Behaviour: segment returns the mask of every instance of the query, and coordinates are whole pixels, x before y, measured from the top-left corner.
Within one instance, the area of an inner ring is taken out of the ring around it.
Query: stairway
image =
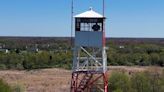
[[[87,85],[91,79],[92,78],[92,74],[85,74],[82,79],[77,89],[77,92],[83,92],[87,86]]]

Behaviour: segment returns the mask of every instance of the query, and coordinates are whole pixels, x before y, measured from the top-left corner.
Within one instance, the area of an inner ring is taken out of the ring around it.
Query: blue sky
[[[0,0],[0,36],[49,36],[53,37],[58,36],[70,36],[70,10],[71,12],[70,6],[71,0]],[[109,37],[149,37],[147,38],[157,37],[164,38],[164,0],[106,0],[106,15],[107,19],[106,26],[106,36]],[[75,8],[75,14],[77,14],[86,11],[91,6],[92,6],[94,10],[100,12],[98,13],[102,13],[102,0],[74,0]]]

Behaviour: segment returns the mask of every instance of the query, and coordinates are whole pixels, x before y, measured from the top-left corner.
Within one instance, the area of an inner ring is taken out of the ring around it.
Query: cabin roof
[[[104,16],[96,12],[91,8],[87,11],[82,13],[75,16],[73,17],[78,18],[104,18]]]

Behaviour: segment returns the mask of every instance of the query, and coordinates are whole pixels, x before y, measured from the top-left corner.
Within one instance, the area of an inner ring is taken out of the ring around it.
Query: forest
[[[25,69],[30,70],[30,69],[51,68],[60,68],[71,69],[72,65],[72,52],[73,52],[70,40],[72,38],[65,38],[67,37],[59,38],[55,38],[51,37],[47,38],[41,37],[0,37],[0,69],[16,69],[20,70]],[[107,52],[107,59],[108,65],[120,66],[159,66],[163,67],[164,65],[164,39],[150,38],[152,39],[144,38],[140,39],[134,38],[108,38],[107,41],[106,46],[108,47]],[[9,52],[2,51],[5,49],[9,50],[7,51]]]

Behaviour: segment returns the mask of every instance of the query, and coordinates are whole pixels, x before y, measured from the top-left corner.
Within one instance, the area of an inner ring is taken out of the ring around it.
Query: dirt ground
[[[27,71],[9,70],[4,70],[0,71],[0,78],[4,80],[11,85],[21,85],[25,87],[26,92],[68,92],[70,91],[71,75],[71,71],[62,69],[58,69],[54,68],[55,69],[45,69],[37,70]],[[137,67],[118,66],[110,66],[108,70],[108,72],[109,76],[111,72],[114,71],[121,71],[131,73],[139,72],[147,70],[158,71],[164,69],[160,67],[141,67],[135,66]]]

